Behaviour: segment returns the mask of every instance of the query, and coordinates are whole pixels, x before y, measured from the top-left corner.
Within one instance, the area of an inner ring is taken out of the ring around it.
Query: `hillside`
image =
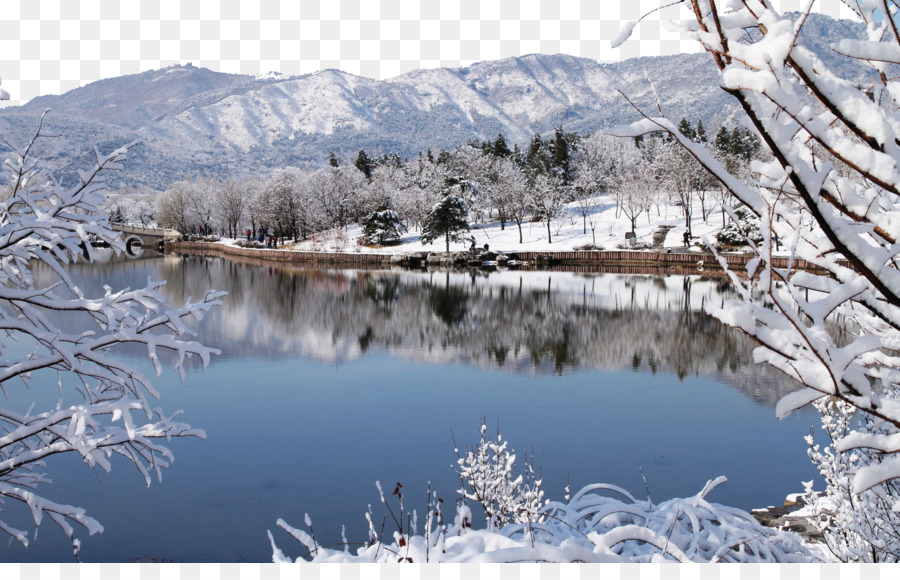
[[[371,153],[394,152],[405,158],[427,149],[450,149],[469,140],[494,138],[501,131],[510,143],[525,144],[534,133],[548,134],[557,126],[584,134],[637,119],[638,114],[616,89],[620,89],[644,110],[656,111],[656,94],[665,113],[672,118],[701,119],[708,128],[735,123],[740,111],[717,85],[714,70],[706,53],[632,59],[611,65],[573,56],[536,54],[474,64],[470,67],[418,70],[382,82],[331,69],[298,77],[230,75],[187,65],[98,81],[58,96],[39,97],[22,106],[5,108],[0,114],[11,124],[14,140],[20,141],[33,134],[39,115],[48,108],[47,128],[66,137],[45,142],[42,151],[63,178],[75,176],[71,169],[88,161],[95,145],[103,151],[134,140],[142,140],[125,169],[112,182],[160,189],[189,172],[215,175],[248,174],[275,167],[324,165],[331,150],[344,158],[364,148]],[[813,14],[801,39],[846,77],[863,80],[863,72],[832,57],[827,39],[862,34],[860,25]]]

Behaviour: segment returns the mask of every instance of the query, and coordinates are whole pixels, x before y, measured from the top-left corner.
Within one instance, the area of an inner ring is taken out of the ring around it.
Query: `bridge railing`
[[[136,226],[121,224],[113,224],[112,227],[113,230],[132,234],[166,238],[176,238],[181,237],[181,233],[176,230],[167,228],[155,228]]]

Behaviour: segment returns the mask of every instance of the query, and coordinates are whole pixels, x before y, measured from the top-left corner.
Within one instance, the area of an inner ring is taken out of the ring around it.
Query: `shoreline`
[[[696,272],[709,270],[724,271],[713,254],[687,251],[683,252],[635,250],[596,250],[592,251],[566,251],[560,252],[540,251],[504,252],[510,259],[525,263],[530,268],[534,266],[595,267],[623,269],[622,273],[648,273],[641,270],[669,271],[674,269],[678,273]],[[213,242],[166,241],[163,245],[164,253],[218,255],[250,258],[267,262],[351,266],[386,267],[397,266],[412,261],[411,267],[426,265],[426,256],[431,255],[449,258],[466,252],[410,252],[382,253],[318,252],[261,248],[245,248]],[[721,254],[730,268],[742,272],[753,258],[753,254]],[[791,265],[793,269],[806,270],[821,270],[817,266],[801,259],[796,259]],[[780,269],[789,268],[789,257],[774,256],[772,260],[773,266]],[[445,260],[441,265],[451,265]]]

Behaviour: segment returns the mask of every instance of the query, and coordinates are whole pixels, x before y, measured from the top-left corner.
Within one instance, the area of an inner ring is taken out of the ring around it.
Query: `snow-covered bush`
[[[362,220],[363,236],[364,243],[383,245],[385,242],[397,240],[406,229],[390,200],[386,200],[381,204],[370,214]]]
[[[820,443],[816,443],[813,434],[807,436],[810,457],[825,480],[828,492],[824,495],[813,490],[812,481],[808,482],[805,496],[806,510],[822,533],[830,550],[842,560],[849,562],[882,562],[895,563],[900,561],[900,513],[891,508],[900,495],[900,481],[895,479],[886,481],[862,492],[853,490],[853,475],[858,469],[884,460],[883,454],[877,450],[861,448],[844,453],[836,452],[833,445],[854,430],[890,436],[891,430],[885,422],[874,420],[870,415],[856,414],[852,406],[842,401],[825,399],[813,403],[822,416],[822,426],[829,439],[828,443],[823,449]]]
[[[466,449],[461,456],[456,448],[458,456],[456,471],[459,474],[463,487],[457,491],[463,497],[480,503],[486,515],[488,529],[497,529],[509,523],[524,523],[540,521],[540,514],[544,493],[541,489],[542,480],[536,477],[533,464],[525,461],[520,474],[516,461],[516,455],[508,449],[508,442],[503,441],[499,429],[495,440],[488,440],[486,423],[482,422],[480,444],[472,449]]]
[[[727,245],[737,245],[746,243],[747,239],[758,243],[762,238],[759,229],[759,218],[753,215],[744,208],[739,208],[734,211],[734,215],[738,219],[729,221],[716,235],[716,239],[719,243]]]
[[[804,13],[782,16],[769,0],[719,3],[699,0],[682,4],[690,18],[676,24],[685,35],[700,42],[719,71],[720,86],[741,104],[746,123],[762,141],[765,159],[752,162],[749,184],[733,175],[704,148],[684,137],[671,120],[644,113],[645,119],[614,133],[629,137],[662,130],[675,139],[760,221],[761,242],[747,240],[756,256],[747,265],[747,281],[729,272],[743,300],[708,306],[713,315],[744,332],[760,344],[753,356],[794,378],[805,387],[781,399],[776,410],[779,417],[825,397],[841,404],[825,407],[824,424],[834,440],[828,451],[810,453],[829,481],[822,500],[831,504],[837,516],[824,518],[822,530],[839,560],[892,558],[898,522],[886,514],[900,511],[900,408],[900,262],[900,90],[894,70],[900,63],[900,39],[896,4],[872,0],[844,1],[865,25],[865,38],[833,38],[833,57],[852,67],[864,66],[870,75],[865,87],[836,73],[800,40],[800,32],[816,2],[809,2]],[[839,344],[825,324],[839,316],[852,336]],[[780,242],[791,254],[786,268],[774,268],[772,256]],[[817,266],[818,273],[794,269],[798,258]]]
[[[150,402],[159,396],[146,376],[116,356],[116,347],[126,344],[143,345],[158,374],[162,369],[161,354],[172,354],[174,368],[183,375],[184,360],[197,355],[205,365],[216,351],[190,339],[196,333],[185,323],[188,318],[199,320],[212,307],[219,304],[222,293],[209,292],[200,301],[172,309],[159,291],[164,282],[148,281],[146,288],[114,290],[106,285],[104,294],[92,298],[75,285],[65,269],[68,262],[93,257],[92,239],[108,243],[117,253],[126,250],[120,235],[112,230],[107,217],[99,213],[105,172],[120,168],[130,145],[105,156],[97,152],[97,165],[80,173],[80,181],[68,187],[41,176],[39,162],[31,156],[36,142],[43,137],[43,117],[35,137],[22,148],[8,141],[0,126],[0,143],[12,153],[3,163],[10,195],[0,203],[0,318],[4,342],[0,344],[0,390],[7,396],[20,389],[51,390],[59,399],[51,408],[0,408],[0,503],[3,507],[0,530],[27,546],[31,540],[29,531],[14,527],[18,504],[34,520],[35,532],[45,516],[57,524],[72,543],[77,558],[80,547],[73,524],[81,526],[90,534],[102,531],[102,525],[78,507],[57,503],[45,498],[43,486],[51,481],[46,472],[54,463],[56,454],[77,454],[89,470],[110,471],[112,455],[119,455],[132,462],[148,484],[173,460],[170,450],[162,443],[174,437],[204,437],[204,432],[176,420],[180,412],[168,415]],[[77,318],[80,331],[66,331],[59,317],[63,312],[68,322]]]
[[[422,534],[418,529],[418,513],[404,513],[402,486],[396,486],[391,497],[397,497],[397,509],[392,508],[379,483],[379,494],[395,530],[386,538],[382,526],[377,526],[371,506],[366,514],[369,540],[353,551],[345,538],[340,550],[318,544],[308,514],[305,518],[308,533],[278,518],[277,524],[305,548],[295,560],[322,563],[442,563],[581,562],[585,563],[660,562],[818,562],[798,535],[761,526],[748,512],[708,502],[705,497],[726,479],[721,477],[709,482],[695,497],[673,499],[659,504],[638,500],[617,485],[597,484],[586,486],[565,502],[549,502],[537,509],[541,497],[522,498],[522,504],[536,509],[525,519],[496,528],[489,521],[487,529],[474,529],[472,511],[463,501],[457,502],[457,513],[452,523],[445,523],[440,498],[429,490]],[[499,434],[494,442],[486,440],[484,425],[479,450],[460,458],[460,473],[471,480],[465,497],[472,499],[471,486],[499,490],[492,492],[510,499],[516,495],[510,470],[514,460]],[[292,562],[276,544],[271,530],[268,534],[275,563]]]

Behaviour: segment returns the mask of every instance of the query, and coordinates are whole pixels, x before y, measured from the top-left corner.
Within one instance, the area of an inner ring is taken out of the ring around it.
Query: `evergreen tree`
[[[110,223],[124,223],[125,219],[122,211],[120,207],[116,206],[113,212],[111,212],[109,219]]]
[[[548,146],[542,139],[540,135],[535,133],[526,152],[526,161],[527,165],[533,172],[540,173],[546,173],[550,170],[552,163]]]
[[[492,152],[495,157],[503,158],[507,157],[512,153],[509,148],[502,133],[498,133],[497,139],[494,142],[492,146]]]
[[[381,203],[372,213],[362,220],[364,242],[368,244],[374,244],[383,245],[385,242],[399,239],[401,235],[406,229],[397,213],[393,208],[391,201],[388,199]]]
[[[681,134],[691,140],[696,142],[696,132],[688,121],[683,116],[680,122],[679,121],[678,129]]]
[[[372,176],[372,171],[375,165],[374,161],[365,153],[364,149],[360,149],[355,165],[359,171],[361,171],[365,176],[367,180],[371,180]]]
[[[340,165],[338,160],[333,152],[329,152],[329,162],[330,166],[336,168]]]
[[[429,244],[440,237],[445,237],[446,251],[449,252],[449,245],[451,241],[457,242],[462,240],[462,232],[470,231],[467,219],[468,212],[461,195],[464,182],[452,178],[449,179],[440,199],[431,210],[423,222],[420,238],[425,243]]]
[[[578,137],[577,133],[565,133],[560,125],[555,131],[554,140],[548,144],[552,154],[552,165],[556,172],[557,176],[561,178],[563,185],[569,185],[572,181],[572,176],[570,160],[572,155],[576,149]]]
[[[714,141],[714,146],[715,150],[720,157],[724,157],[726,155],[731,153],[731,134],[724,125],[721,126],[716,134]]]
[[[708,141],[705,130],[702,123],[702,120],[698,120],[697,126],[696,128],[694,141],[701,143],[707,143]]]

